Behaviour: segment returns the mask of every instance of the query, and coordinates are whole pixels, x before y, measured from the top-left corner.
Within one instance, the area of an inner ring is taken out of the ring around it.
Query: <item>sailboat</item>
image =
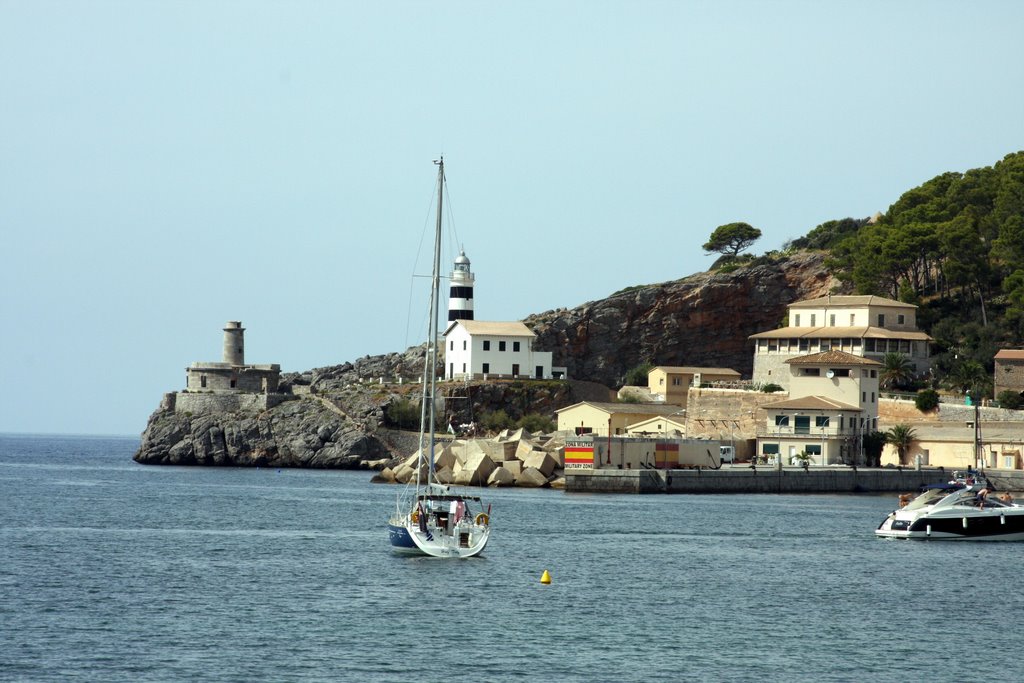
[[[435,480],[435,455],[437,446],[435,430],[435,405],[439,327],[440,272],[442,213],[445,177],[443,157],[434,163],[438,166],[438,194],[427,344],[424,363],[418,465],[416,469],[415,486],[410,486],[398,496],[395,510],[389,518],[388,526],[391,548],[398,553],[446,558],[466,558],[479,555],[484,549],[490,537],[490,506],[485,511],[480,497],[465,495]]]

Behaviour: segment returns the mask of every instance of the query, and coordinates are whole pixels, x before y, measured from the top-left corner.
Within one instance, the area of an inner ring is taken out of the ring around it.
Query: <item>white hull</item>
[[[987,490],[972,485],[961,488],[939,488],[923,493],[903,508],[890,513],[875,531],[876,535],[884,538],[930,540],[1011,541],[1024,541],[1024,507],[981,494]]]

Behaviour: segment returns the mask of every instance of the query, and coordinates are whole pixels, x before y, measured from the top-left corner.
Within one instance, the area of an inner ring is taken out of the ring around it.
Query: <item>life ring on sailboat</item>
[[[482,512],[477,514],[474,520],[477,525],[487,526],[489,523],[489,517],[486,513]]]
[[[417,509],[418,510],[413,510],[410,516],[411,522],[415,524],[419,522],[419,510]]]

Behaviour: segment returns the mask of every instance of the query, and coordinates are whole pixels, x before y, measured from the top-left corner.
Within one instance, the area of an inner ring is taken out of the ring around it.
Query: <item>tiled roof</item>
[[[860,408],[852,405],[836,401],[825,397],[817,396],[806,396],[767,404],[763,404],[759,407],[764,409],[811,410],[834,410],[855,411],[860,412]]]
[[[667,416],[683,412],[683,407],[676,405],[660,403],[655,404],[649,403],[608,403],[584,401],[555,411],[557,413],[565,411],[582,405],[586,405],[608,413],[633,414],[639,414],[655,416]]]
[[[1024,350],[1012,349],[1002,349],[995,354],[995,359],[1002,360],[1024,360]]]
[[[828,351],[789,358],[783,361],[788,364],[801,365],[856,365],[879,366],[883,364],[872,359],[859,356],[838,350],[830,350]]]
[[[661,370],[670,373],[695,374],[715,374],[720,375],[741,376],[738,371],[728,368],[701,367],[685,366],[657,366],[654,370]]]
[[[790,304],[788,308],[819,308],[825,306],[880,306],[916,309],[916,305],[901,302],[883,297],[871,295],[833,295],[814,299],[800,301]]]
[[[918,341],[929,341],[933,339],[924,332],[912,330],[894,330],[885,328],[868,326],[848,327],[829,326],[825,327],[784,327],[750,335],[749,339],[813,338],[819,339],[828,338],[853,338],[896,339]]]
[[[513,336],[526,337],[533,337],[537,336],[522,322],[493,322],[473,320],[459,320],[451,323],[445,331],[445,335],[449,334],[456,325],[461,325],[471,335]]]

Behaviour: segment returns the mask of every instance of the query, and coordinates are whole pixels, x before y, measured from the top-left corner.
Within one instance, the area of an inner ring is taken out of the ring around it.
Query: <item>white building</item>
[[[526,378],[543,379],[552,377],[552,352],[533,351],[532,345],[536,336],[523,322],[492,322],[464,319],[451,322],[444,333],[445,343],[445,378],[450,379],[504,378]],[[563,376],[565,369],[557,369]]]
[[[788,308],[788,325],[777,329],[750,335],[755,344],[752,380],[756,383],[775,383],[787,390],[790,374],[785,364],[789,359],[832,350],[839,350],[857,356],[881,361],[888,352],[895,352],[906,356],[916,374],[923,375],[930,369],[930,336],[916,328],[916,306],[877,296],[858,296],[836,295],[793,303]]]
[[[761,405],[767,414],[765,424],[758,428],[758,454],[771,461],[791,464],[798,453],[805,453],[810,457],[809,464],[862,464],[863,435],[877,430],[878,408],[879,362],[840,351],[829,351],[785,360],[789,375],[790,397],[786,400]]]

